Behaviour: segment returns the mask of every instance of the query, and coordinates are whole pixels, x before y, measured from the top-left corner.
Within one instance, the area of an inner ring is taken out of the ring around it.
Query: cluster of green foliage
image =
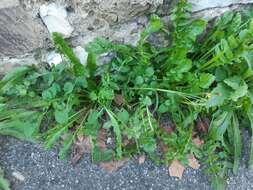
[[[61,136],[65,136],[59,156],[65,159],[78,134],[89,136],[92,140],[92,158],[93,162],[107,161],[120,159],[143,151],[158,163],[168,164],[175,158],[187,164],[187,156],[190,152],[206,164],[208,172],[211,176],[212,186],[217,189],[224,188],[227,171],[231,169],[236,173],[238,169],[242,146],[240,131],[240,126],[250,126],[253,130],[253,21],[249,12],[242,13],[228,12],[216,20],[213,28],[207,31],[207,21],[200,19],[190,19],[191,7],[185,0],[181,0],[171,13],[172,30],[168,29],[158,16],[152,16],[149,25],[142,33],[137,46],[115,44],[104,39],[98,38],[87,46],[86,50],[89,54],[86,66],[82,65],[72,50],[60,35],[55,33],[53,37],[56,49],[65,57],[63,62],[49,69],[32,66],[20,67],[5,76],[0,83],[0,134],[9,135],[28,140],[44,140],[47,150],[58,142]],[[197,148],[192,141],[192,137],[196,132],[196,124],[199,118],[205,118],[212,120],[207,133],[197,134],[206,142],[202,148]],[[115,146],[102,151],[98,147],[96,139],[99,132],[102,128],[114,136]],[[158,33],[162,34],[166,40],[172,41],[169,45],[165,44],[156,45],[149,43],[149,37]],[[96,58],[106,53],[113,53],[113,58],[108,64],[97,66]],[[160,128],[163,117],[169,118],[175,127],[173,132],[169,133]],[[157,150],[160,143],[168,147],[168,151],[162,154]],[[253,140],[249,163],[249,167],[253,169]],[[120,95],[122,100],[120,104],[115,103],[115,97]],[[124,139],[131,141],[131,146],[123,144]]]
[[[2,169],[1,168],[0,166],[0,189],[6,190],[10,190],[10,186],[8,181],[4,178],[4,173]]]

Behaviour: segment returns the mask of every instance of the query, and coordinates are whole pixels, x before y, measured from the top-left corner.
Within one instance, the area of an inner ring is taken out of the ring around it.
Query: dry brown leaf
[[[92,149],[91,138],[86,136],[80,135],[77,136],[77,140],[74,144],[72,148],[71,158],[71,162],[74,164],[75,164],[81,159],[85,152],[86,153],[90,153]]]
[[[116,161],[106,162],[104,162],[100,163],[100,166],[104,169],[110,173],[117,171],[117,170],[125,164],[128,160],[128,158],[124,158],[124,159]]]
[[[204,144],[204,140],[201,140],[198,136],[192,139],[194,145],[198,146],[196,147],[200,147]]]
[[[101,150],[105,150],[106,148],[106,141],[107,131],[104,129],[100,129],[102,130],[99,130],[97,137],[97,144],[100,149]]]
[[[141,155],[139,158],[139,164],[143,164],[144,163],[146,158],[145,155]]]
[[[199,169],[200,167],[200,165],[198,161],[193,154],[192,154],[188,156],[188,164],[191,168],[195,169]]]
[[[124,95],[118,94],[116,94],[114,100],[114,101],[118,106],[122,106],[120,105],[124,104],[125,100],[123,96]]]
[[[159,141],[159,146],[160,150],[164,153],[167,153],[169,149],[168,146],[161,141],[160,143]]]
[[[198,118],[197,125],[197,129],[199,133],[202,133],[207,134],[208,132],[209,127],[210,123],[209,119],[207,118]]]
[[[177,177],[180,179],[182,179],[183,173],[185,169],[185,168],[181,163],[181,162],[175,159],[174,159],[171,164],[169,168],[169,172],[170,176]]]

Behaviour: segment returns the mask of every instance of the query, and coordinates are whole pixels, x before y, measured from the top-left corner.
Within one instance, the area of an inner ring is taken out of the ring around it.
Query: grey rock
[[[35,58],[35,54],[25,54],[21,56],[19,56],[15,58],[6,57],[0,58],[0,75],[1,75],[12,70],[14,68],[19,66],[28,65],[33,65],[33,64],[37,65],[39,63],[37,59]]]
[[[43,21],[50,33],[57,32],[65,36],[65,37],[69,37],[73,31],[74,30],[72,26],[69,23],[67,19],[67,12],[65,8],[65,7],[55,3],[50,3],[52,4],[45,4],[40,7],[40,15]]]
[[[41,36],[39,28],[33,20],[31,16],[24,11],[21,7],[14,7],[12,8],[0,9],[0,56],[15,56],[22,55],[31,51],[43,46],[42,34]]]
[[[60,54],[55,51],[52,51],[48,53],[46,57],[46,62],[51,66],[56,65],[62,62],[63,60],[61,54]]]
[[[193,6],[193,11],[200,11],[205,9],[226,7],[237,4],[246,4],[253,3],[253,0],[189,0],[188,2],[192,4]]]
[[[78,46],[73,49],[73,50],[78,59],[80,60],[81,64],[86,65],[87,60],[88,56],[88,54],[83,47],[79,46]]]
[[[19,0],[1,0],[0,3],[0,9],[5,8],[13,7],[18,6],[19,6]]]

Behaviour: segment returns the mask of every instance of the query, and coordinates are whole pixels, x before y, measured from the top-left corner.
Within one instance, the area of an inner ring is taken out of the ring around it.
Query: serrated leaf
[[[97,66],[96,59],[96,55],[93,53],[89,53],[88,55],[87,62],[87,66],[89,71],[89,75],[92,77],[94,77],[94,76],[96,72]]]
[[[57,142],[55,141],[59,140],[60,136],[65,132],[67,128],[63,126],[57,126],[56,128],[55,126],[55,130],[53,127],[52,131],[53,132],[49,134],[46,139],[44,145],[45,149],[47,149],[47,150],[51,148],[52,148],[52,146]]]
[[[118,122],[114,116],[114,115],[111,111],[106,109],[107,112],[111,120],[112,126],[113,126],[113,130],[115,134],[116,138],[116,147],[117,157],[120,158],[122,157],[122,139],[120,126]]]
[[[62,36],[58,33],[53,33],[53,37],[54,43],[58,51],[68,58],[71,62],[73,65],[73,71],[76,77],[77,76],[85,76],[86,72],[87,73],[84,66],[82,65],[80,61],[77,57],[74,52],[69,46]]]
[[[140,42],[139,40],[139,45],[140,45],[144,42],[147,37],[153,33],[157,32],[163,28],[164,26],[160,18],[156,15],[152,15],[150,21],[149,26],[142,32]]]
[[[74,134],[70,134],[64,141],[63,143],[63,147],[60,149],[59,156],[60,159],[65,159],[71,147],[71,146],[73,143],[75,135]]]
[[[240,132],[238,119],[236,115],[234,113],[233,117],[232,122],[233,133],[234,151],[234,157],[233,172],[236,173],[237,173],[237,172],[239,168],[240,161],[241,155],[241,150],[242,146]]]

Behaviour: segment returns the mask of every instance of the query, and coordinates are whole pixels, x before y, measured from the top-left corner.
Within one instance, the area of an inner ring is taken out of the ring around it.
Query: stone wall
[[[14,66],[25,64],[35,64],[46,59],[45,58],[52,45],[50,32],[56,31],[63,33],[66,38],[71,42],[73,46],[78,46],[86,44],[99,36],[106,37],[111,40],[126,43],[136,44],[138,40],[140,32],[148,22],[148,15],[152,13],[157,13],[164,16],[169,15],[169,11],[177,1],[175,0],[53,0],[0,0],[0,73],[8,71]],[[253,3],[253,0],[189,0],[193,5],[193,10],[197,16],[201,16],[209,19],[223,13],[224,11]]]

